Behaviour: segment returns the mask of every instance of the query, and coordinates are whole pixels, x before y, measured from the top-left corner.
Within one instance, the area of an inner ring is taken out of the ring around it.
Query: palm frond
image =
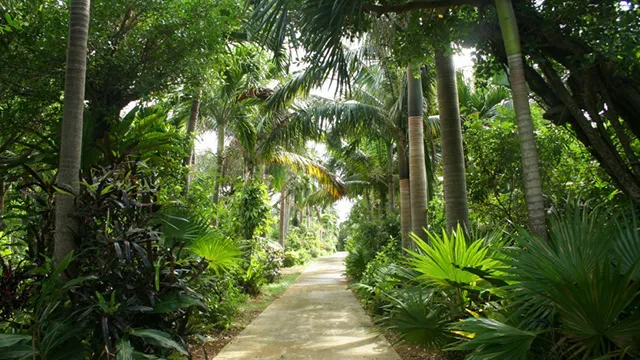
[[[341,179],[334,174],[330,172],[320,163],[302,155],[286,151],[280,150],[275,153],[271,158],[272,162],[291,166],[295,169],[315,178],[335,200],[339,199],[346,194],[346,186]]]
[[[196,255],[206,259],[213,270],[219,272],[230,270],[239,266],[241,262],[242,250],[229,238],[225,237],[220,233],[216,231],[211,231],[206,234],[193,241],[188,245],[188,249]]]
[[[458,332],[462,332],[466,334],[472,335],[469,340],[450,348],[450,350],[475,350],[471,354],[467,355],[466,359],[475,360],[488,360],[492,359],[509,360],[523,360],[528,359],[529,351],[533,342],[537,335],[535,332],[525,331],[493,319],[481,318],[470,318],[455,324],[453,328]]]

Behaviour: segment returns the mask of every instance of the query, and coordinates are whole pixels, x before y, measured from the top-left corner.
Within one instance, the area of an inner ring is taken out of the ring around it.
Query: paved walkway
[[[222,360],[259,359],[274,359],[383,360],[396,360],[400,359],[383,336],[375,331],[369,318],[351,292],[346,289],[347,284],[344,275],[344,259],[347,253],[338,253],[331,256],[320,258],[310,265],[290,288],[261,314],[235,339],[223,349],[215,359]]]

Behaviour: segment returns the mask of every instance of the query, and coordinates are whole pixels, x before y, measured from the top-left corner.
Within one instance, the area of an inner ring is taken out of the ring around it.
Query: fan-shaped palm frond
[[[510,360],[523,360],[528,359],[529,351],[533,342],[537,335],[537,332],[525,331],[493,319],[479,318],[470,318],[454,325],[454,329],[469,334],[473,334],[469,341],[463,342],[451,348],[451,350],[476,350],[470,354],[465,358],[472,360],[501,359]]]
[[[390,297],[391,302],[389,306],[390,314],[382,319],[382,323],[388,328],[393,330],[399,335],[400,339],[410,343],[424,346],[435,349],[441,349],[450,344],[454,341],[454,335],[449,328],[453,321],[451,314],[447,307],[442,302],[434,301],[434,293],[420,289],[410,289]]]
[[[206,234],[194,240],[188,245],[188,249],[195,254],[206,259],[210,268],[217,272],[228,270],[238,267],[241,262],[242,250],[231,239],[224,236],[219,232],[215,231],[211,231]]]
[[[525,319],[532,319],[529,315],[535,314],[538,320],[545,313],[545,320],[557,319],[561,331],[571,346],[570,353],[586,358],[592,358],[618,352],[634,353],[639,351],[637,334],[640,334],[640,318],[637,308],[630,304],[637,304],[640,295],[640,283],[632,280],[640,261],[636,258],[631,266],[625,266],[627,257],[618,258],[620,249],[638,248],[638,228],[616,229],[616,223],[610,220],[610,214],[601,213],[596,209],[575,203],[569,204],[564,214],[555,216],[549,223],[549,242],[545,241],[522,230],[517,240],[519,247],[509,252],[512,258],[504,260],[509,280],[517,281],[508,288],[518,314]],[[533,328],[536,324],[525,323]]]
[[[432,286],[438,286],[444,288],[461,288],[478,283],[483,280],[477,273],[477,271],[487,272],[499,268],[501,263],[492,257],[494,250],[486,246],[484,238],[468,243],[462,230],[459,225],[455,232],[448,234],[444,231],[441,237],[432,232],[428,232],[430,244],[426,243],[412,232],[411,236],[421,252],[417,252],[407,249],[410,256],[409,262],[413,268],[421,274],[419,278]]]

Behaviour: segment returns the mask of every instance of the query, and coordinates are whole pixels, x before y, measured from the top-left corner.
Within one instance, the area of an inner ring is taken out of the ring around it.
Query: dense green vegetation
[[[447,0],[413,1],[345,0],[111,0],[113,1],[0,0],[0,350],[0,359],[95,359],[190,358],[187,344],[229,327],[242,305],[272,284],[275,295],[281,267],[299,265],[339,249],[347,251],[346,272],[366,309],[403,340],[444,354],[472,359],[640,359],[640,235],[637,222],[640,199],[640,4],[625,0]],[[454,58],[462,48],[473,49],[474,69],[456,69]],[[353,205],[348,219],[339,226],[335,203],[342,199]]]

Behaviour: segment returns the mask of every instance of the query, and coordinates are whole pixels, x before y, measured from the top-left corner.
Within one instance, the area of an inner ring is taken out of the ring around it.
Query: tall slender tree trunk
[[[308,205],[306,208],[306,222],[307,228],[310,228],[311,222],[311,209]]]
[[[284,232],[285,236],[285,240],[288,233],[289,225],[290,227],[291,215],[291,207],[290,200],[295,198],[295,192],[290,193],[292,194],[287,194],[285,212],[285,216],[284,227],[285,231]]]
[[[224,157],[224,147],[225,133],[226,123],[224,120],[220,119],[217,125],[217,145],[216,152],[217,150],[216,169],[216,178],[214,194],[214,203],[218,205],[220,193],[220,185],[222,181],[222,173]]]
[[[393,143],[389,140],[387,143],[387,151],[388,173],[387,177],[388,193],[388,200],[389,214],[392,214],[395,210],[395,188],[394,179],[393,156]]]
[[[372,202],[370,197],[370,193],[368,189],[366,190],[365,191],[365,198],[367,206],[367,210],[368,212],[367,217],[368,221],[373,221],[373,207]]]
[[[0,232],[4,227],[4,223],[3,219],[5,206],[5,185],[4,181],[0,181]]]
[[[69,32],[64,97],[64,106],[60,147],[60,156],[57,186],[74,195],[69,195],[58,192],[56,196],[56,211],[53,258],[56,264],[60,263],[67,254],[77,248],[75,240],[78,224],[75,214],[76,210],[75,195],[80,193],[79,178],[82,150],[83,118],[84,109],[87,45],[90,16],[90,0],[71,0],[70,11]]]
[[[424,143],[423,106],[422,86],[421,81],[419,67],[409,64],[407,68],[408,94],[408,120],[410,185],[412,230],[417,236],[426,241],[427,237],[425,231],[428,225],[427,214],[427,184]]]
[[[192,100],[189,120],[187,124],[187,136],[189,147],[189,152],[188,157],[184,160],[184,165],[188,167],[188,172],[186,178],[186,187],[185,192],[188,196],[188,193],[192,178],[192,167],[195,162],[195,131],[197,126],[201,101],[201,93],[200,89],[197,89]]]
[[[495,2],[504,43],[508,59],[509,68],[513,101],[516,114],[522,159],[525,194],[528,212],[528,224],[531,232],[545,239],[547,236],[544,203],[534,128],[529,105],[528,90],[526,85],[523,60],[517,23],[511,0],[496,0]]]
[[[465,162],[461,126],[455,67],[452,57],[441,53],[436,53],[437,92],[440,120],[444,190],[446,226],[448,231],[455,230],[459,224],[465,231],[469,230],[469,212],[466,185]]]
[[[286,226],[285,224],[287,220],[286,218],[287,198],[286,189],[283,185],[281,192],[280,215],[280,227],[279,242],[284,251],[285,246],[286,232]]]
[[[407,147],[405,136],[401,132],[397,135],[398,153],[399,175],[400,201],[400,215],[401,221],[402,243],[403,248],[410,248],[412,244],[411,240],[408,234],[411,230],[412,223],[411,214],[410,176],[406,153],[406,145]]]

